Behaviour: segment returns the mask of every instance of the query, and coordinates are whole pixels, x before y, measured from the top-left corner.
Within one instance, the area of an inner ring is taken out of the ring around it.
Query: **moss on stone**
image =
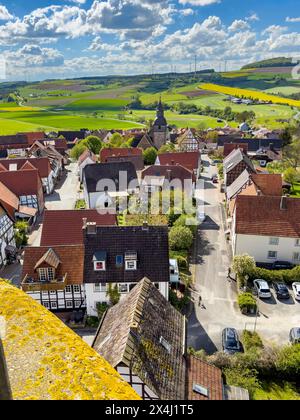
[[[3,342],[9,377],[14,399],[37,400],[90,400],[94,399],[115,400],[127,400],[140,399],[134,391],[109,364],[54,315],[21,291],[0,279],[0,315],[6,320],[6,334],[3,338]]]

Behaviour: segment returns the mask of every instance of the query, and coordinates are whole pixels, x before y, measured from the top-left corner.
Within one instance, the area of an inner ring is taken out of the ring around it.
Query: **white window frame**
[[[119,283],[118,285],[119,293],[123,294],[127,294],[129,290],[129,285],[126,283]],[[126,286],[126,291],[122,291],[121,288],[124,287]]]
[[[276,251],[268,251],[268,259],[273,260],[277,260],[278,254],[278,252]],[[276,255],[274,257],[270,256],[271,252],[272,253]]]
[[[293,254],[293,258],[294,262],[300,263],[300,252],[296,252]]]
[[[69,300],[66,300],[66,307],[67,309],[72,308],[73,308],[73,301]]]
[[[276,246],[280,245],[279,244],[279,237],[270,237],[269,240],[269,245]]]
[[[72,294],[72,286],[71,285],[67,285],[65,288],[65,293],[68,294]]]
[[[106,261],[94,261],[94,271],[106,271]],[[103,268],[99,269],[98,267],[97,269],[97,264],[101,264],[99,263],[103,264]]]
[[[58,303],[55,301],[51,301],[50,305],[51,303],[51,309],[58,309]]]
[[[73,290],[74,294],[77,293],[75,294],[80,294],[81,290],[81,286],[79,285],[73,285]]]
[[[47,309],[50,309],[50,302],[49,301],[45,301],[41,304]]]
[[[137,261],[135,260],[126,260],[125,263],[125,270],[128,271],[136,271],[137,269]],[[133,267],[130,267],[130,265],[132,265],[133,263]]]

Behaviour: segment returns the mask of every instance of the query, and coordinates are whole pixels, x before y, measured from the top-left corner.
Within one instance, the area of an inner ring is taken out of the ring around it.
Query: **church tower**
[[[157,149],[159,149],[170,140],[170,135],[167,122],[165,117],[164,115],[164,111],[162,103],[161,98],[160,98],[156,112],[156,118],[149,134],[151,136],[153,143]]]

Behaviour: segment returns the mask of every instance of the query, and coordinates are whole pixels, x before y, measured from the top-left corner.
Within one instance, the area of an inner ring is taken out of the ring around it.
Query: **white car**
[[[300,301],[300,282],[295,282],[292,284],[292,288],[294,295],[295,299],[298,301]]]
[[[261,279],[257,279],[253,281],[254,285],[254,286],[257,292],[258,297],[264,299],[270,299],[272,296],[268,283],[265,280]]]

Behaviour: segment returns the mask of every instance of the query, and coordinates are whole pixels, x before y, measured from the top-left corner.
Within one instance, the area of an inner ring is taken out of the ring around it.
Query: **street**
[[[194,259],[195,288],[197,292],[192,294],[195,302],[193,311],[188,322],[188,345],[198,350],[203,349],[210,354],[221,349],[221,332],[226,327],[235,327],[240,334],[245,328],[253,331],[255,323],[255,316],[245,316],[241,314],[237,304],[237,297],[236,282],[227,280],[228,268],[231,263],[231,252],[230,247],[225,238],[223,208],[223,196],[219,191],[219,184],[213,184],[210,180],[212,175],[217,172],[217,167],[209,165],[209,157],[203,156],[204,170],[202,176],[205,184],[204,201],[207,219],[200,227],[197,238],[197,254]],[[300,317],[300,304],[291,299],[290,302],[284,303],[274,299],[269,302],[259,301],[259,315],[257,321],[257,330],[266,343],[287,344],[290,328],[298,326]],[[199,306],[199,294],[202,299],[202,305]]]

